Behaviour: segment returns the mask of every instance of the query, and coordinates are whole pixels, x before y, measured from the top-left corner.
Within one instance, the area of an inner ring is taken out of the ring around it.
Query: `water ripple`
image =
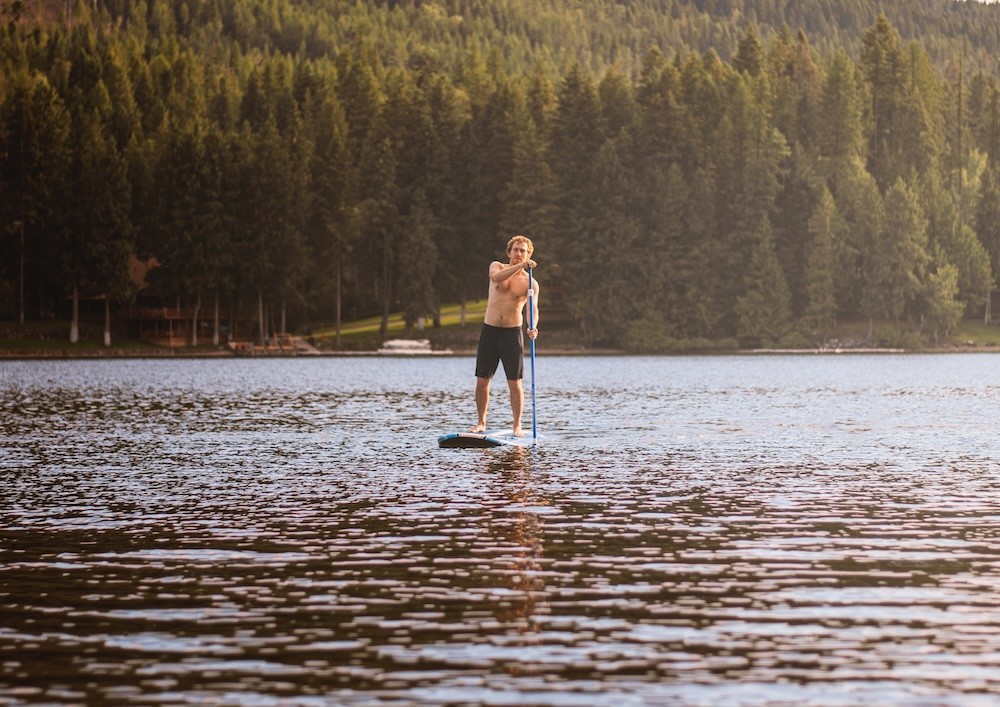
[[[0,703],[433,704],[997,704],[1000,648],[998,440],[992,422],[1000,394],[1000,367],[984,356],[896,357],[541,358],[539,407],[547,442],[537,450],[440,450],[434,436],[469,423],[471,363],[468,359],[13,362],[0,371]],[[507,391],[497,391],[494,416],[504,418]]]

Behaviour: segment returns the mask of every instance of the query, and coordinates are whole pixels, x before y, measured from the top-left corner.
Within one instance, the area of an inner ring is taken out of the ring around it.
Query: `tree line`
[[[409,323],[434,316],[441,304],[483,297],[486,268],[513,232],[534,238],[549,303],[566,307],[589,342],[652,351],[730,340],[749,346],[825,341],[839,316],[892,320],[899,337],[941,338],[964,316],[990,317],[989,298],[1000,262],[1000,83],[984,64],[957,52],[942,66],[919,40],[905,41],[887,15],[877,15],[859,36],[856,51],[814,47],[805,33],[781,29],[764,35],[749,23],[726,59],[716,51],[646,45],[642,58],[616,65],[612,49],[601,49],[606,62],[557,60],[537,41],[537,63],[511,62],[466,26],[486,19],[462,13],[463,3],[334,3],[358,31],[334,36],[296,19],[310,4],[207,2],[194,11],[184,2],[77,4],[60,21],[10,21],[0,37],[0,303],[5,317],[58,318],[81,293],[104,293],[109,308],[133,299],[132,258],[156,259],[151,285],[193,312],[228,298],[258,319],[263,337],[265,312],[287,313],[292,325],[373,315],[402,311]],[[468,33],[449,57],[433,51],[440,44],[387,48],[386,36],[401,37],[413,13],[430,13],[445,42],[456,24]],[[511,19],[510,7],[550,8],[540,2],[495,5],[493,26]],[[533,46],[530,26],[516,36]],[[713,2],[703,11],[720,12],[727,3]]]

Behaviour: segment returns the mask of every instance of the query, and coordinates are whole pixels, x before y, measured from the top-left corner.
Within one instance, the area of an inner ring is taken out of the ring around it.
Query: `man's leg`
[[[490,396],[490,378],[484,377],[477,377],[476,381],[475,398],[478,417],[477,424],[468,431],[472,432],[484,432],[486,428],[486,419]]]
[[[521,422],[524,399],[523,388],[521,379],[515,379],[513,380],[508,380],[513,421],[512,429],[515,436],[522,436]]]

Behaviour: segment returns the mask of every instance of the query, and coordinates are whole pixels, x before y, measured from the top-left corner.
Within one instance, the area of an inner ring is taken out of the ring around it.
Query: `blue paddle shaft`
[[[531,383],[532,425],[532,435],[533,439],[537,440],[537,423],[536,406],[535,383],[535,340],[529,336]],[[534,301],[532,269],[528,267],[528,308],[529,330],[534,328]]]

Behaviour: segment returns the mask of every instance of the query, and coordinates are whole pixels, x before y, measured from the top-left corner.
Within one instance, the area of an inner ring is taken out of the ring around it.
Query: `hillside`
[[[266,0],[213,0],[196,4],[169,0],[140,3],[129,0],[97,0],[85,4],[56,0],[25,2],[6,0],[0,4],[0,16],[27,24],[41,18],[49,26],[65,20],[103,22],[102,15],[123,26],[149,20],[149,39],[178,32],[200,50],[232,41],[243,51],[298,53],[314,58],[334,55],[357,40],[375,45],[386,65],[428,62],[451,71],[460,69],[470,51],[486,56],[497,53],[506,71],[523,74],[541,67],[561,75],[577,63],[599,76],[612,65],[628,75],[636,76],[651,49],[670,55],[679,51],[714,52],[727,61],[736,54],[741,38],[752,26],[765,41],[784,31],[803,32],[813,46],[824,52],[841,49],[856,56],[863,32],[883,13],[904,39],[920,42],[937,64],[954,63],[960,55],[969,63],[991,70],[1000,49],[1000,7],[971,0],[628,0],[492,0],[486,4],[477,0],[312,0],[305,2]],[[101,13],[84,12],[86,7],[101,8]]]
[[[515,232],[535,239],[546,306],[560,309],[586,344],[652,351],[705,340],[781,346],[822,342],[838,319],[889,320],[897,329],[889,338],[939,341],[965,317],[988,320],[1000,256],[1000,79],[996,74],[1000,7],[946,0],[851,1],[611,0],[384,1],[98,0],[91,2],[4,2],[0,60],[0,318],[50,320],[86,315],[141,328],[148,313],[176,340],[196,340],[225,317],[230,335],[263,340],[284,329],[402,312],[407,322],[433,317],[443,304],[482,298],[485,270]],[[141,284],[132,277],[137,262],[150,269]]]

